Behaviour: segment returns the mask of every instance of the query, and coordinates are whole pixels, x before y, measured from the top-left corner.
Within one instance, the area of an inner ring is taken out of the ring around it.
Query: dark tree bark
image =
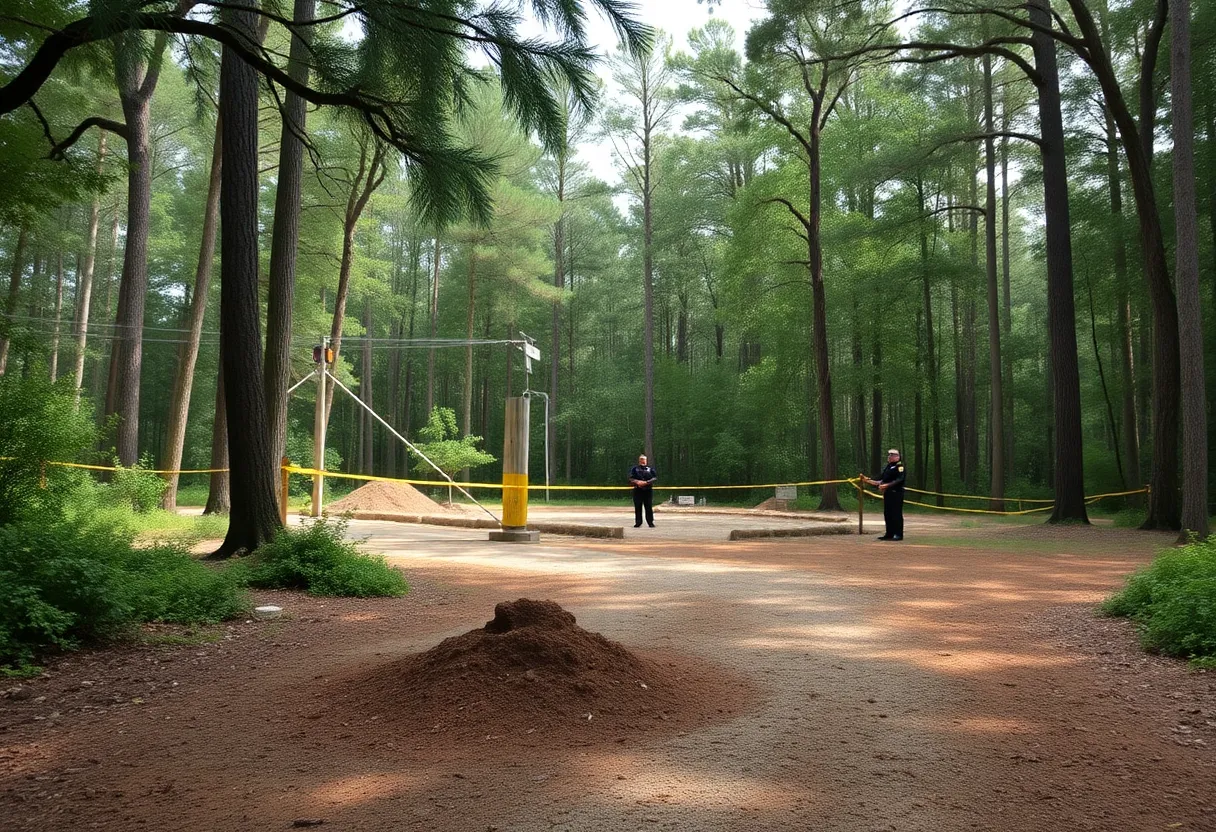
[[[280,460],[285,449],[287,414],[287,391],[290,379],[290,351],[301,204],[304,146],[307,111],[305,98],[288,89],[283,102],[278,175],[269,267],[265,361],[264,371],[272,454]],[[293,27],[287,68],[289,76],[304,86],[309,80],[308,54],[313,30],[311,25]],[[306,24],[314,18],[315,0],[295,0],[292,19],[298,24]]]
[[[1166,258],[1163,232],[1151,174],[1151,132],[1138,127],[1129,110],[1110,57],[1091,12],[1083,0],[1067,0],[1076,20],[1082,55],[1093,71],[1117,127],[1127,160],[1136,203],[1141,247],[1153,318],[1152,369],[1152,434],[1153,440],[1151,486],[1148,515],[1142,529],[1176,529],[1180,528],[1180,505],[1178,483],[1180,364],[1177,308]],[[1151,120],[1152,107],[1146,107],[1144,90],[1151,89],[1150,65],[1155,63],[1155,52],[1147,48],[1142,63],[1141,105],[1143,122]],[[1158,0],[1158,20],[1165,23],[1160,11],[1166,0]]]
[[[1176,243],[1176,277],[1181,364],[1183,488],[1182,541],[1193,534],[1202,539],[1210,535],[1207,503],[1209,470],[1202,314],[1199,277],[1197,203],[1194,158],[1194,124],[1191,79],[1190,0],[1169,0],[1172,17],[1171,46],[1171,105],[1174,145],[1172,158]]]
[[[164,34],[157,35],[151,54],[144,63],[142,33],[132,33],[115,51],[116,82],[127,129],[128,189],[126,241],[113,345],[113,392],[107,394],[107,415],[117,415],[116,452],[121,465],[131,467],[139,461],[139,411],[144,309],[148,286],[148,241],[151,217],[152,160],[150,151],[151,101],[158,79],[166,43]]]
[[[231,509],[230,475],[228,471],[229,463],[227,417],[223,364],[220,360],[217,373],[212,441],[211,466],[213,470],[209,478],[210,488],[203,514],[228,515]]]
[[[280,529],[277,464],[271,444],[263,373],[258,282],[258,72],[225,47],[222,60],[220,93],[224,155],[221,194],[221,361],[223,365],[230,456],[232,508],[227,536],[213,558],[254,551],[271,540]],[[256,38],[256,21],[249,0],[236,0],[225,15],[228,25],[250,39]]]
[[[367,296],[365,300],[363,321],[365,332],[362,351],[362,364],[359,389],[360,399],[369,407],[374,408],[373,391],[373,358],[370,338],[373,332],[371,296]],[[363,441],[362,468],[363,472],[370,475],[374,473],[374,429],[375,423],[372,415],[365,410],[360,409]]]
[[[76,306],[74,325],[75,345],[73,375],[77,405],[80,399],[84,376],[87,341],[97,250],[97,243],[100,221],[100,194],[96,194],[91,203],[86,240],[85,256],[83,264],[77,277]],[[103,171],[108,135],[106,131],[100,131],[98,142],[98,174]]]
[[[26,226],[22,225],[19,230],[17,240],[12,255],[12,262],[10,266],[10,280],[5,302],[4,313],[5,317],[0,323],[0,376],[6,371],[10,346],[10,339],[9,332],[11,325],[11,316],[15,313],[20,290],[21,279],[25,268],[25,252],[28,242],[29,233]]]
[[[1002,352],[1003,366],[1003,382],[1002,387],[1004,402],[1005,463],[1008,473],[1016,471],[1014,415],[1012,328],[1011,273],[1009,210],[1010,198],[1008,172],[1008,135],[1003,135],[1000,146],[1002,189],[1001,203],[1002,291],[1003,303],[1001,327],[1004,344]],[[1002,101],[1002,132],[1007,133],[1011,126],[1011,117],[1007,94]]]
[[[883,416],[882,364],[881,337],[880,338],[881,327],[877,324],[874,328],[875,335],[872,356],[873,375],[872,380],[871,411],[871,437],[870,464],[868,470],[878,472],[882,470]],[[907,450],[901,448],[901,452]]]
[[[441,249],[440,230],[436,228],[432,261],[432,274],[430,283],[429,302],[429,320],[430,326],[429,336],[433,341],[437,335],[437,323],[439,299],[439,280],[441,260]],[[424,424],[428,419],[434,407],[435,348],[431,347],[428,351],[426,404],[423,418]]]
[[[199,254],[188,318],[188,339],[182,350],[172,396],[166,437],[161,465],[167,470],[179,469],[182,459],[194,377],[214,261],[215,247],[218,230],[220,192],[223,153],[222,138],[222,119],[217,118],[207,196],[205,205]],[[175,510],[179,476],[175,474],[166,474],[167,486],[162,499],[162,506],[169,511]]]
[[[943,460],[941,442],[939,376],[934,334],[934,320],[931,291],[928,238],[923,217],[920,223],[920,256],[922,293],[926,338],[926,362],[929,385],[929,407],[932,430],[934,481],[934,490],[939,493],[936,497],[937,505],[944,506],[944,499],[940,494],[943,490]],[[917,177],[916,184],[922,216],[927,213],[926,197],[922,179]]]
[[[52,383],[56,382],[58,375],[58,366],[63,298],[64,277],[63,254],[61,250],[57,256],[57,262],[55,284],[54,326],[52,338],[49,374]],[[79,258],[77,262],[79,267]]]
[[[986,189],[985,232],[989,360],[990,374],[990,418],[989,445],[991,458],[990,475],[990,511],[1004,511],[1005,469],[1005,438],[1003,376],[997,257],[996,215],[997,210],[996,189],[996,154],[994,134],[995,128],[991,55],[985,55],[983,61],[984,127],[988,136],[985,141],[985,153],[987,180]]]
[[[1035,64],[1041,78],[1038,86],[1045,211],[1050,220],[1046,226],[1049,349],[1054,417],[1054,508],[1049,522],[1076,521],[1088,523],[1084,494],[1084,482],[1080,392],[1065,148],[1055,44],[1050,35],[1036,29],[1032,36]],[[1043,27],[1051,27],[1049,0],[1029,0],[1030,19]]]
[[[1116,287],[1116,305],[1118,349],[1122,382],[1121,410],[1122,420],[1122,453],[1127,483],[1134,488],[1141,485],[1139,449],[1139,436],[1135,398],[1136,388],[1129,292],[1129,282],[1122,201],[1117,132],[1108,108],[1106,112],[1107,168],[1111,207],[1111,238],[1113,267]],[[1131,502],[1142,502],[1136,498]]]
[[[557,300],[552,304],[551,321],[549,405],[551,409],[548,430],[549,446],[552,450],[551,458],[548,462],[550,479],[557,480],[557,416],[560,390],[561,342],[562,338],[561,301]],[[556,191],[559,213],[553,232],[554,264],[554,286],[559,290],[565,290],[565,230],[566,226],[565,209],[565,197],[568,155],[564,148],[556,154],[557,176]]]

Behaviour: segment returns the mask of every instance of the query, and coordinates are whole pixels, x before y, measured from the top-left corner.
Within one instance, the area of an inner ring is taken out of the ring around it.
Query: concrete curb
[[[739,540],[790,537],[840,535],[850,535],[854,534],[851,526],[831,525],[833,526],[760,529],[741,529],[733,530],[729,533],[728,540]]]
[[[387,512],[356,511],[343,513],[357,520],[372,520],[466,528],[499,530],[501,526],[492,519],[436,515],[422,515]],[[553,522],[528,523],[527,529],[542,533],[608,539],[624,539],[624,528],[584,524]]]

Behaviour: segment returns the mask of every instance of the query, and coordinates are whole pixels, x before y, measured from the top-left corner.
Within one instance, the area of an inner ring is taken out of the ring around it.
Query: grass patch
[[[283,529],[272,542],[262,547],[238,567],[247,570],[248,585],[264,588],[302,589],[314,595],[352,596],[358,597],[403,596],[408,590],[408,584],[402,573],[389,565],[383,557],[365,554],[357,544],[344,539],[347,523],[344,519],[322,517],[300,527]]]
[[[1124,589],[1104,602],[1100,610],[1107,615],[1131,618],[1136,622],[1143,644],[1147,649],[1169,655],[1189,659],[1209,668],[1216,666],[1216,541],[1210,539],[1205,542],[1196,542],[1160,553],[1153,562],[1130,577]]]

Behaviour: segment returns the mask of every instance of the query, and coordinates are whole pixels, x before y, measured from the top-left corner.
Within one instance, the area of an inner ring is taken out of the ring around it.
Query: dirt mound
[[[369,724],[381,726],[396,719],[410,723],[413,731],[485,739],[515,739],[531,743],[625,741],[640,734],[667,732],[729,717],[740,710],[751,692],[748,685],[702,662],[683,656],[639,656],[620,644],[578,626],[575,617],[554,602],[522,599],[496,605],[494,618],[483,627],[445,640],[433,648],[336,685],[331,713],[348,722],[358,714]]]
[[[453,512],[444,506],[434,501],[408,483],[372,481],[327,506],[328,511],[334,514],[349,511],[390,512],[412,514],[448,514]]]
[[[754,510],[765,511],[786,511],[790,510],[790,501],[771,497],[754,507]]]

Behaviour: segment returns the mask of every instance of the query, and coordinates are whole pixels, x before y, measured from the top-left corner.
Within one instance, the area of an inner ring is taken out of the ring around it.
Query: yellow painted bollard
[[[857,483],[858,493],[858,535],[864,535],[864,501],[865,497],[864,490],[864,482],[859,473],[859,478]]]
[[[285,456],[281,458],[281,481],[280,504],[280,520],[284,527],[287,523],[288,505],[289,479],[289,473],[287,469],[290,464],[290,459]]]
[[[506,400],[503,460],[503,505],[502,530],[492,531],[489,536],[492,541],[527,543],[539,542],[539,533],[527,530],[529,430],[529,399],[525,397],[513,397]]]

